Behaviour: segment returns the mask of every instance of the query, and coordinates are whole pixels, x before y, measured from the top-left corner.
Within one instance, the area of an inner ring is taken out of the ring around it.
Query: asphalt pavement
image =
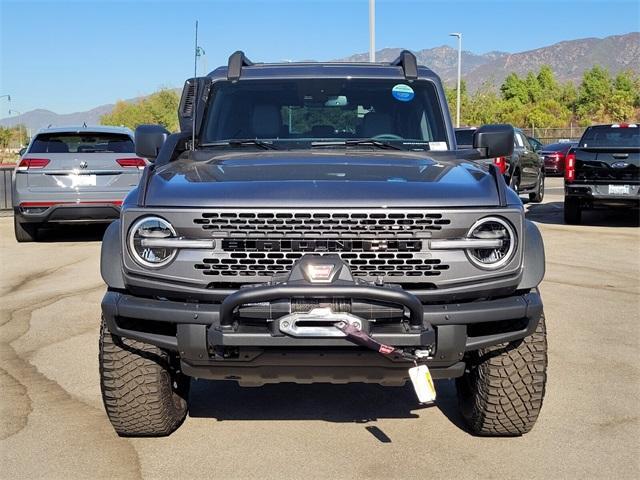
[[[359,478],[409,479],[514,478],[640,478],[640,229],[634,213],[587,213],[584,226],[563,226],[561,178],[547,181],[547,197],[542,205],[528,205],[528,216],[540,226],[546,245],[547,273],[541,288],[546,310],[550,363],[547,389],[541,416],[532,432],[520,438],[479,438],[466,433],[456,409],[455,390],[451,381],[439,381],[437,406],[419,407],[410,387],[390,388],[366,385],[273,385],[256,388],[240,388],[231,382],[193,381],[189,416],[179,430],[169,437],[157,439],[120,439],[112,429],[101,404],[97,362],[100,301],[105,288],[99,274],[100,227],[54,229],[46,233],[43,243],[16,244],[10,216],[0,219],[0,479],[166,478],[177,479],[210,478],[310,479]]]

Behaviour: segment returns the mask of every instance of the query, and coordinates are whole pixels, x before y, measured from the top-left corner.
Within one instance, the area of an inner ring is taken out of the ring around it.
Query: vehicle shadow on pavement
[[[636,227],[640,226],[640,211],[636,209],[612,209],[610,210],[585,210],[582,214],[582,221],[581,225],[587,226],[608,227]],[[526,218],[535,222],[540,223],[556,225],[564,225],[563,210],[563,202],[549,202],[551,203],[533,204],[529,203],[526,215]]]
[[[457,411],[457,403],[454,383],[450,381],[436,381],[438,399],[435,405],[420,405],[410,384],[400,387],[386,387],[377,385],[357,383],[341,385],[327,384],[312,384],[304,385],[289,383],[276,384],[259,387],[240,387],[235,382],[225,381],[195,380],[191,384],[191,390],[189,404],[189,416],[197,418],[212,418],[219,421],[232,420],[320,420],[335,422],[365,423],[385,418],[418,418],[420,410],[438,407],[454,425],[462,428],[462,420]],[[377,438],[385,444],[389,441],[371,432]]]
[[[86,225],[49,225],[38,230],[38,242],[48,243],[63,242],[81,242],[102,241],[106,229],[109,224],[90,224]]]

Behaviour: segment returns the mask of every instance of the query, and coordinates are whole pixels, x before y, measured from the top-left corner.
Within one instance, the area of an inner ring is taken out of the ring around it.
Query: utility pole
[[[457,37],[458,41],[458,50],[457,73],[457,90],[456,113],[456,127],[460,127],[461,93],[461,57],[462,33],[451,33],[448,35]]]
[[[375,0],[369,0],[369,61],[373,63],[375,60]]]
[[[26,126],[25,126],[21,124],[17,124],[19,125],[19,132],[20,140],[19,138],[20,146],[22,146],[22,131],[23,133],[22,127],[24,127],[24,131],[25,135],[26,136],[27,132],[26,130]],[[9,115],[15,114],[18,115],[22,115],[22,112],[15,110],[9,109],[11,110],[8,111]],[[26,138],[25,137],[25,141],[26,141]]]
[[[0,95],[0,98],[4,98],[6,97],[8,102],[9,108],[10,111],[11,109],[11,96],[8,94],[3,94],[5,95]]]

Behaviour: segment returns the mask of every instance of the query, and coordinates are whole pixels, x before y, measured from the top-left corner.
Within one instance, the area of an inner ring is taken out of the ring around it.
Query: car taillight
[[[570,153],[566,156],[565,173],[565,179],[567,182],[571,182],[575,180],[575,168],[576,158],[574,153]]]
[[[24,171],[31,169],[39,169],[43,168],[50,163],[50,159],[36,158],[23,158],[18,165],[17,170]]]
[[[120,166],[130,168],[135,168],[144,169],[146,165],[145,160],[141,158],[135,157],[130,158],[122,158],[115,160]]]
[[[496,165],[499,170],[501,174],[503,174],[507,171],[506,157],[496,157],[494,160],[494,164]]]

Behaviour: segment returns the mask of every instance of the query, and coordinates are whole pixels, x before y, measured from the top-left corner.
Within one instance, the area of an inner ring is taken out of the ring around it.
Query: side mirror
[[[150,161],[154,161],[170,133],[163,127],[159,125],[139,125],[135,131],[135,147],[136,155],[147,159]]]
[[[484,158],[504,157],[512,155],[514,144],[514,129],[511,125],[505,124],[492,124],[482,126],[475,131],[473,138],[473,149],[481,149],[481,153]]]
[[[26,153],[27,149],[27,147],[24,147],[19,150],[18,155],[21,157]]]

